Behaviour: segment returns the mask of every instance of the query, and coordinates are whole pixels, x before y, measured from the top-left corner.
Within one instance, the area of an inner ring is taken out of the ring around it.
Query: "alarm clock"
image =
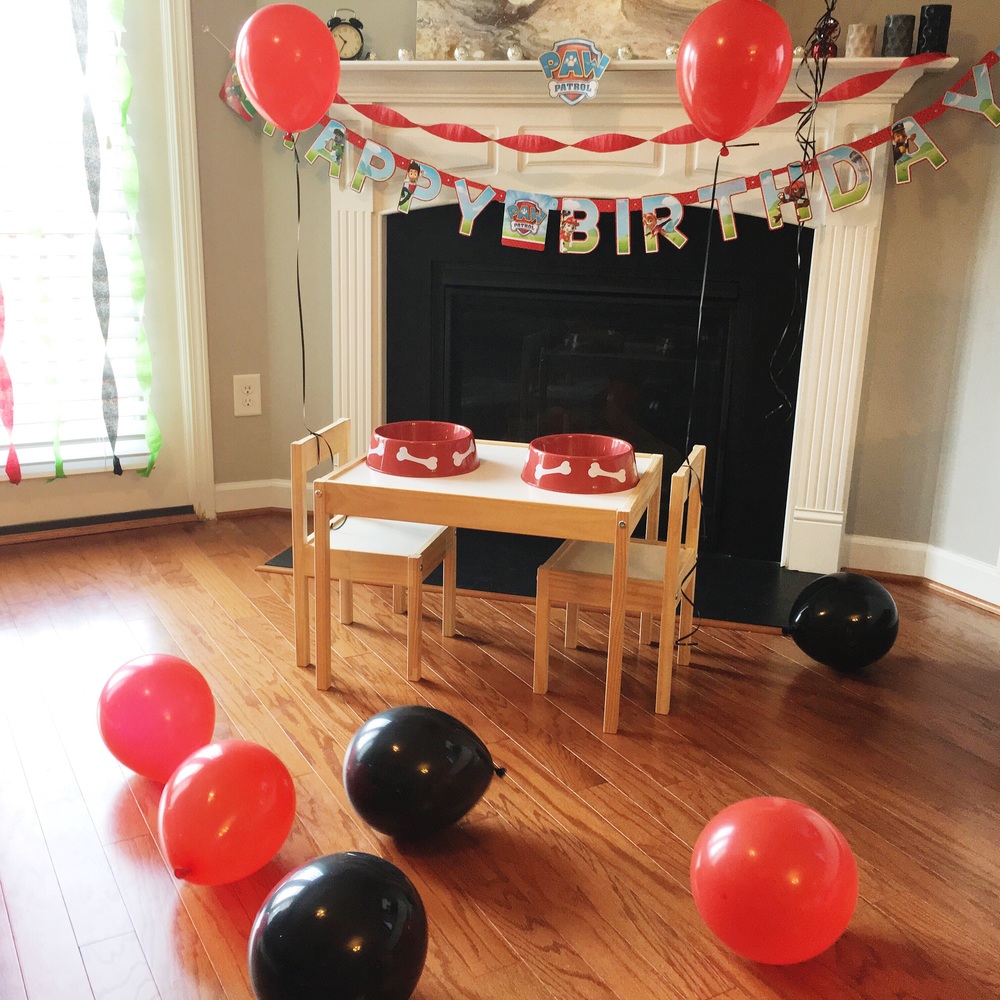
[[[362,33],[363,25],[361,21],[354,16],[345,19],[339,16],[342,10],[337,10],[327,23],[336,43],[339,55],[342,60],[357,60],[363,58],[364,38]],[[343,8],[343,12],[353,15],[355,11]]]

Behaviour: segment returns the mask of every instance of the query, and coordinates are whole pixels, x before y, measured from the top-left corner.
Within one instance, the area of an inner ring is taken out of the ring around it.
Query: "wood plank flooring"
[[[311,671],[295,667],[290,578],[254,570],[290,542],[287,516],[269,515],[5,546],[0,551],[0,993],[3,1000],[251,1000],[245,953],[250,925],[279,877],[320,854],[361,849],[392,860],[412,878],[428,910],[431,946],[415,1000],[647,1000],[652,997],[691,1000],[958,1000],[1000,997],[1000,618],[921,585],[887,581],[902,618],[897,644],[866,678],[842,677],[806,658],[788,638],[766,632],[704,627],[690,666],[677,671],[671,715],[651,714],[656,648],[638,647],[635,621],[628,624],[620,734],[603,735],[603,619],[583,615],[580,650],[553,649],[550,694],[531,694],[532,605],[460,596],[456,637],[440,637],[440,595],[428,595],[423,681],[405,681],[405,618],[393,615],[388,590],[358,586],[356,624],[333,632],[334,687],[317,693]],[[252,877],[226,887],[197,887],[175,880],[161,858],[155,830],[160,786],[121,767],[103,746],[95,722],[97,697],[108,676],[127,659],[155,651],[184,656],[206,675],[218,703],[216,738],[251,739],[277,752],[295,778],[297,822],[279,855]],[[692,847],[705,822],[728,803],[761,793],[805,800],[838,825],[856,852],[860,875],[860,905],[844,937],[821,957],[790,967],[760,966],[732,955],[705,929],[692,902],[687,873]],[[402,846],[368,828],[352,810],[341,781],[342,754],[361,722],[387,705],[432,704],[471,725],[506,771],[462,822],[425,844]]]

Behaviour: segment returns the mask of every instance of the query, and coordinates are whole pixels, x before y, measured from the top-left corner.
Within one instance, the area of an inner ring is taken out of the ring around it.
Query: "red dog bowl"
[[[453,476],[473,471],[479,464],[474,436],[468,427],[444,421],[416,420],[389,423],[378,427],[373,431],[366,460],[369,467],[387,474],[418,478],[429,478]]]
[[[535,438],[529,445],[527,458],[521,474],[522,480],[531,485],[552,491],[579,494],[595,494],[616,492],[631,489],[639,482],[633,446],[622,439],[601,435],[578,433],[566,433]]]

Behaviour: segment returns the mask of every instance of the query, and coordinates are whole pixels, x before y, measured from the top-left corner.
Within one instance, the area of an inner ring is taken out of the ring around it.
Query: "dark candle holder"
[[[918,32],[916,53],[947,53],[952,5],[948,4],[930,4],[921,7],[919,28]]]
[[[913,41],[916,19],[914,15],[902,14],[893,14],[886,17],[883,31],[882,52],[882,57],[905,57],[911,55],[913,50]]]

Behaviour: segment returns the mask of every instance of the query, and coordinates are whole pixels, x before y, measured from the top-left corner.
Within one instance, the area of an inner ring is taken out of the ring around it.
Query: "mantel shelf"
[[[420,61],[369,60],[342,63],[342,96],[353,101],[418,103],[457,93],[481,103],[500,104],[514,94],[523,100],[553,103],[546,90],[538,60],[506,61],[485,60],[447,61]],[[601,104],[602,98],[641,104],[656,100],[679,104],[676,83],[676,60],[634,60],[613,60],[601,81],[597,97],[580,106]],[[870,95],[855,100],[859,103],[896,102],[925,73],[944,73],[957,65],[957,58],[946,56],[939,61],[903,69]],[[827,90],[852,77],[901,67],[902,58],[872,58],[857,59],[839,58],[828,61],[825,82]],[[803,95],[796,85],[796,74],[808,85],[808,75],[794,68],[782,100],[801,100]]]

